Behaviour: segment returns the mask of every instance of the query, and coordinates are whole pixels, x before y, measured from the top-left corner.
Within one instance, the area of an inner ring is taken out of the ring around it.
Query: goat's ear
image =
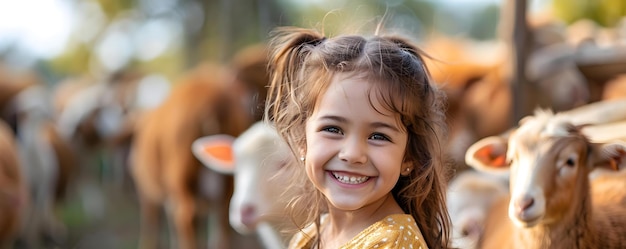
[[[619,141],[614,142],[609,142],[601,144],[595,144],[599,150],[593,155],[592,160],[593,166],[597,168],[604,168],[612,170],[621,170],[626,168],[626,143]]]
[[[206,167],[223,174],[233,174],[235,169],[234,159],[232,146],[235,138],[229,135],[221,134],[217,135],[214,135],[202,137],[195,140],[192,145],[192,152]]]
[[[508,145],[508,139],[500,136],[490,136],[482,139],[470,146],[466,152],[465,161],[467,165],[477,170],[488,173],[503,174],[509,174],[509,166],[506,160],[506,156]]]

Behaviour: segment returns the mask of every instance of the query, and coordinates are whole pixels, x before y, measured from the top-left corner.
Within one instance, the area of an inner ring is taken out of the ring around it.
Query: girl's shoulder
[[[342,247],[343,249],[360,248],[419,248],[426,249],[427,246],[415,221],[411,215],[405,214],[394,214],[388,216],[372,225],[361,232],[352,240]]]
[[[316,225],[314,224],[309,224],[309,225],[300,231],[293,235],[289,243],[288,248],[293,249],[305,249],[312,248],[313,239],[316,235],[317,234]],[[326,220],[327,214],[323,214],[325,215],[322,215],[322,221]]]
[[[388,216],[381,220],[373,224],[361,232],[350,241],[341,247],[341,249],[381,248],[401,248],[428,249],[426,243],[415,221],[411,215],[405,214],[394,214]],[[289,248],[311,248],[312,243],[316,233],[315,225],[312,224],[293,236],[289,244]],[[322,222],[325,220],[323,216]]]

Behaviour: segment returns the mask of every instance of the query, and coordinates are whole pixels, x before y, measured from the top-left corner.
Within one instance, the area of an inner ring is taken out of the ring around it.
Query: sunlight
[[[68,6],[66,2],[58,0],[21,0],[19,1],[3,1],[0,4],[0,50],[4,47],[13,45],[19,50],[25,52],[34,54],[34,56],[46,58],[52,57],[62,52],[65,47],[69,35],[73,28],[73,20],[70,6]]]

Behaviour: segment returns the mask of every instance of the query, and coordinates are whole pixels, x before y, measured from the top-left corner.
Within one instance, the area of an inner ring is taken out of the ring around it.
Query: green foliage
[[[62,74],[75,75],[80,75],[89,70],[89,62],[92,55],[92,48],[83,43],[79,43],[74,46],[69,47],[64,53],[54,58],[49,61],[50,66],[53,70]]]
[[[136,63],[135,67],[144,72],[157,72],[163,75],[171,81],[177,78],[181,72],[185,70],[185,61],[184,52],[177,50],[169,50],[157,57],[149,61],[144,62],[140,63]]]
[[[470,36],[480,40],[484,40],[493,39],[496,34],[496,30],[499,18],[500,11],[500,7],[496,5],[491,5],[479,11],[473,20],[470,27]]]
[[[106,15],[110,19],[114,18],[120,13],[126,10],[132,9],[136,5],[136,1],[134,0],[93,0],[97,2],[98,2],[101,7]]]
[[[285,9],[290,9],[287,13],[293,21],[290,25],[319,29],[329,36],[333,36],[340,33],[353,33],[370,34],[375,32],[380,23],[382,26],[382,32],[401,32],[408,35],[412,34],[418,36],[425,33],[428,27],[432,26],[435,11],[435,5],[432,1],[382,0],[372,1],[350,0],[321,1],[303,2],[295,0],[288,1],[284,0],[281,2]]]
[[[622,17],[626,16],[626,0],[552,0],[552,4],[555,15],[567,23],[572,23],[581,19],[590,19],[603,26],[608,27],[614,26]]]

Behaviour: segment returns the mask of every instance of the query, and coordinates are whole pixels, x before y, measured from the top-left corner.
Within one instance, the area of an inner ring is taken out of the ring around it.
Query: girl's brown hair
[[[442,146],[446,129],[444,109],[444,94],[431,82],[429,73],[422,58],[426,54],[402,37],[377,35],[369,38],[357,35],[345,35],[328,39],[315,30],[292,27],[281,27],[272,32],[270,61],[269,65],[271,81],[266,104],[265,118],[268,123],[273,124],[290,146],[295,157],[300,157],[306,149],[305,125],[307,119],[313,112],[318,99],[325,91],[336,73],[346,73],[376,82],[377,96],[386,109],[400,114],[401,120],[408,133],[408,141],[404,161],[411,163],[413,169],[408,177],[401,177],[392,191],[394,197],[405,212],[412,215],[417,223],[429,248],[447,248],[450,231],[450,220],[445,203],[445,186],[448,172],[443,159]],[[290,203],[293,216],[307,215],[307,221],[299,227],[314,221],[319,226],[320,215],[327,209],[323,196],[309,182],[303,170],[295,170],[301,174],[295,177],[291,187],[301,188],[306,193],[315,193],[312,199],[310,194],[297,196]]]

